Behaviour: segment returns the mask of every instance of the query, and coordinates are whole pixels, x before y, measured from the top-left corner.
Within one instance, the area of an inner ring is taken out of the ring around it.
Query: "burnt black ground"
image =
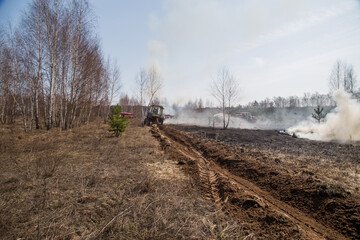
[[[274,130],[261,130],[231,129],[223,130],[194,126],[172,125],[165,125],[166,132],[170,132],[173,127],[181,132],[174,131],[173,136],[181,135],[183,131],[191,139],[189,145],[202,152],[203,156],[215,162],[233,174],[253,183],[277,199],[298,209],[315,219],[325,226],[334,229],[350,239],[360,239],[360,191],[359,187],[360,177],[360,148],[359,143],[345,143],[314,141],[305,139],[295,138],[291,136],[282,134]]]
[[[260,130],[238,129],[229,129],[225,130],[206,127],[191,126],[183,125],[170,125],[173,127],[180,130],[224,142],[231,145],[241,146],[247,148],[273,152],[282,154],[286,154],[308,156],[319,156],[331,159],[337,161],[348,161],[360,163],[360,142],[347,143],[331,142],[317,141],[299,138],[295,138],[289,135],[282,134],[277,130]]]

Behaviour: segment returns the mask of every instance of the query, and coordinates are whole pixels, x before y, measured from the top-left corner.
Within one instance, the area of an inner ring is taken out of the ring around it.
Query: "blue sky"
[[[226,66],[231,70],[238,80],[240,87],[240,104],[256,99],[260,100],[266,97],[296,95],[300,96],[305,92],[328,93],[328,81],[331,70],[337,59],[341,59],[353,65],[359,79],[360,67],[360,2],[355,0],[272,0],[155,0],[151,1],[145,0],[90,0],[97,18],[97,32],[101,40],[104,55],[116,59],[121,69],[123,85],[122,91],[132,95],[136,92],[135,77],[141,67],[145,67],[155,63],[160,70],[165,84],[160,94],[171,102],[184,103],[189,99],[202,98],[214,101],[210,95],[209,85],[220,67]],[[28,0],[0,0],[0,22],[3,24],[9,21],[16,24],[20,12],[25,9]]]

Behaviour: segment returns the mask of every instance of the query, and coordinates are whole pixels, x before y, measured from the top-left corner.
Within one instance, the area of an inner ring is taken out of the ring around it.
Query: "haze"
[[[132,96],[136,93],[135,77],[140,68],[155,64],[159,67],[164,81],[161,97],[166,99],[171,103],[184,103],[190,99],[201,98],[205,101],[215,102],[210,95],[209,84],[216,75],[218,69],[225,66],[230,69],[237,78],[241,89],[239,102],[244,104],[253,100],[260,100],[267,97],[296,95],[300,96],[305,92],[314,92],[327,93],[330,71],[338,58],[354,66],[355,73],[360,73],[360,2],[352,0],[287,1],[283,0],[272,1],[202,0],[192,1],[188,0],[126,1],[111,0],[101,1],[92,0],[91,2],[97,21],[96,27],[105,55],[117,60],[120,65],[123,85],[122,92]],[[28,0],[1,0],[0,5],[0,23],[5,25],[10,21],[15,27],[21,12],[27,7]]]

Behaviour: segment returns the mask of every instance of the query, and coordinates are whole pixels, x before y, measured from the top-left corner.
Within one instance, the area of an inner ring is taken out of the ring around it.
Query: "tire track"
[[[219,190],[217,186],[219,185],[217,174],[216,175],[215,171],[211,170],[209,166],[209,162],[204,159],[205,158],[200,158],[194,157],[195,154],[194,149],[182,149],[184,148],[180,143],[170,140],[171,144],[176,147],[175,149],[181,154],[186,157],[195,162],[197,166],[197,168],[199,172],[199,185],[200,189],[207,199],[211,199],[212,200],[216,203],[220,203],[221,202],[221,198],[219,196]]]
[[[315,220],[307,216],[300,211],[274,198],[268,193],[247,180],[234,175],[222,168],[214,162],[205,158],[201,153],[188,143],[186,136],[175,136],[170,132],[165,130],[161,131],[157,129],[152,131],[158,133],[162,142],[166,142],[168,150],[174,151],[195,163],[195,167],[198,173],[199,185],[200,190],[206,198],[212,200],[218,205],[222,207],[227,211],[241,219],[241,221],[246,220],[246,215],[238,210],[246,210],[250,209],[255,216],[255,223],[252,224],[256,227],[262,224],[256,223],[256,219],[267,222],[275,221],[274,224],[278,224],[278,219],[284,222],[283,225],[291,225],[290,229],[297,229],[300,233],[301,239],[346,239],[340,234],[322,225]],[[268,225],[270,229],[275,226]],[[254,221],[250,216],[249,221]]]

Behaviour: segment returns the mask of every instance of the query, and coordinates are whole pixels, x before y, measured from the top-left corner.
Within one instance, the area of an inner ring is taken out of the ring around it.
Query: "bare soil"
[[[244,231],[254,231],[256,236],[260,239],[360,239],[360,201],[359,197],[360,147],[358,143],[346,144],[331,142],[322,142],[296,138],[273,131],[249,130],[236,129],[222,130],[192,126],[183,126],[165,126],[160,130],[153,129],[153,134],[160,139],[162,146],[172,159],[176,159],[186,172],[190,174],[196,185],[204,195],[244,224]]]

